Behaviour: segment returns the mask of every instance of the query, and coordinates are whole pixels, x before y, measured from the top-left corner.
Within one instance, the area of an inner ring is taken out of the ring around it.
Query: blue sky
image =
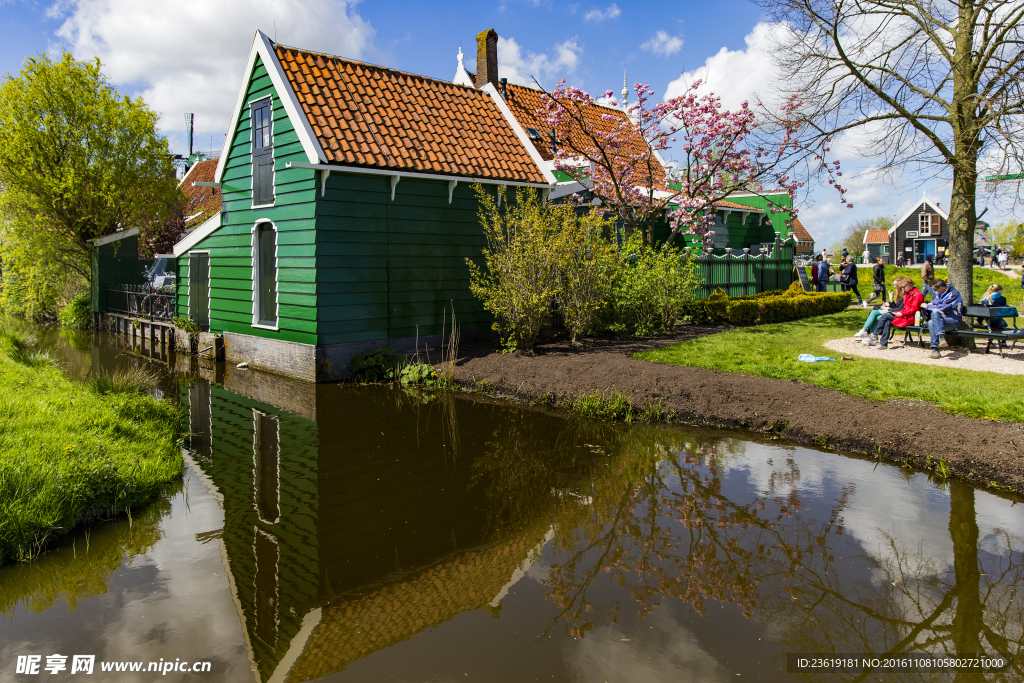
[[[491,2],[352,2],[344,0],[180,0],[171,4],[133,0],[56,0],[52,2],[0,0],[0,24],[4,27],[0,50],[0,71],[17,73],[25,56],[63,47],[79,58],[99,56],[110,79],[125,93],[143,96],[161,115],[161,127],[176,153],[184,148],[184,112],[196,112],[197,146],[203,150],[220,149],[253,35],[257,27],[284,44],[309,48],[446,80],[453,77],[460,44],[471,69],[475,60],[475,34],[491,27],[500,35],[499,72],[514,82],[534,76],[547,86],[562,77],[593,93],[621,89],[624,66],[631,81],[649,82],[659,95],[676,93],[696,75],[705,76],[730,108],[764,89],[773,74],[767,49],[770,28],[758,8],[746,0],[665,3],[643,2],[556,3],[526,0],[498,0]],[[868,216],[901,214],[920,198],[923,187],[913,179],[888,183],[857,174],[870,160],[844,159],[854,210],[841,209],[832,192],[812,188],[802,219],[821,246],[831,244],[849,223]],[[948,207],[949,188],[941,183],[931,183],[927,192]]]

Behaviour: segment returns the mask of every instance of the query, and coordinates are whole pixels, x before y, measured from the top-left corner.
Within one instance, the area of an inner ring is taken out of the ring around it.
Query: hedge
[[[711,325],[742,325],[774,323],[841,312],[850,305],[851,297],[849,293],[810,293],[792,288],[788,290],[776,290],[751,296],[729,297],[719,288],[706,299],[693,300],[687,303],[686,314],[694,324]]]

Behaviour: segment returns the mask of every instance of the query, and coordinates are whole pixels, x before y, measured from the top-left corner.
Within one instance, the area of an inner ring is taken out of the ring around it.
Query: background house
[[[935,203],[925,197],[922,201],[895,222],[894,226],[888,231],[888,244],[892,261],[900,253],[908,265],[923,263],[928,255],[936,256],[938,250],[948,246],[948,215]]]
[[[894,264],[895,258],[890,247],[890,236],[889,231],[883,230],[866,230],[863,241],[872,261],[880,257],[884,259],[886,264]]]

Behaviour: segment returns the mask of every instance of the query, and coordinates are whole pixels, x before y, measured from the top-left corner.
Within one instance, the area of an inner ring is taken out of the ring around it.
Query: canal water
[[[93,367],[147,362],[163,374],[157,392],[187,409],[191,434],[184,479],[142,512],[80,532],[37,561],[0,568],[0,682],[68,676],[73,655],[94,655],[99,680],[338,681],[492,681],[1021,680],[1022,661],[1001,674],[869,671],[837,674],[787,672],[787,653],[872,655],[879,658],[916,653],[1016,656],[1024,639],[1024,507],[1015,500],[876,462],[728,432],[597,421],[460,394],[379,386],[311,385],[180,356],[160,362],[137,358],[105,334],[69,338],[47,332],[46,342],[72,376],[85,377]],[[210,662],[210,673],[100,672],[100,662]],[[30,655],[67,657],[68,671],[18,675],[16,659]]]

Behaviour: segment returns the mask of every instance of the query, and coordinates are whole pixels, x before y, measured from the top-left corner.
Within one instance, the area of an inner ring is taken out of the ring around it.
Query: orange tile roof
[[[763,211],[762,209],[725,200],[719,200],[715,202],[715,206],[724,208],[752,211]]]
[[[516,119],[523,128],[535,128],[542,136],[541,140],[534,141],[534,145],[544,160],[551,160],[555,156],[551,153],[548,133],[551,129],[536,117],[536,111],[544,106],[541,99],[543,93],[539,90],[518,85],[508,84],[509,98],[506,102]],[[621,121],[626,121],[626,115],[622,110],[601,106],[594,106],[582,111],[588,123],[597,130],[610,131],[618,124],[604,119],[604,115],[611,114]],[[589,146],[581,128],[574,125],[571,129],[571,139],[568,144],[584,150]],[[629,145],[629,152],[636,155],[642,154],[650,148],[638,133]],[[666,180],[666,175],[660,163],[656,163],[652,165],[655,178],[655,187],[662,187]]]
[[[547,184],[546,180],[490,95],[472,88],[309,51],[279,46],[275,50],[288,80],[329,163],[419,172]]]
[[[793,218],[793,232],[799,242],[813,242],[814,240],[803,224],[800,222],[799,218]]]
[[[863,242],[866,244],[870,244],[889,243],[889,234],[887,230],[867,230]]]
[[[179,184],[181,191],[188,201],[185,210],[185,216],[190,218],[187,222],[187,229],[199,225],[221,210],[221,192],[218,188],[202,187],[193,187],[192,182],[213,182],[215,173],[219,160],[215,158],[199,162],[192,166]]]

